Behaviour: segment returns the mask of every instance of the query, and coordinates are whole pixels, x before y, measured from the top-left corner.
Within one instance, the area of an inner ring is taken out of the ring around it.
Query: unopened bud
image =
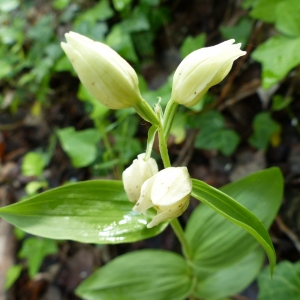
[[[158,172],[158,167],[156,162],[153,158],[149,158],[146,162],[144,159],[145,153],[138,155],[138,158],[134,160],[132,164],[128,168],[124,170],[122,176],[124,188],[129,200],[132,202],[136,202],[140,196],[142,186],[145,181],[150,178]]]
[[[171,99],[175,102],[190,107],[198,103],[211,86],[215,85],[222,81],[227,75],[232,67],[233,61],[247,53],[240,50],[241,44],[233,44],[235,40],[231,39],[215,46],[202,48],[191,53],[182,61],[174,73]]]

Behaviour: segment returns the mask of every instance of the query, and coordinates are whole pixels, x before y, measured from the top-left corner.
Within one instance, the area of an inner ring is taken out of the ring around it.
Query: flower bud
[[[111,109],[120,109],[134,106],[142,101],[138,86],[138,80],[137,75],[133,68],[116,52],[105,44],[94,41],[77,33],[71,32],[64,35],[68,43],[60,43],[63,49],[71,62],[81,81],[90,93],[102,104]]]
[[[198,103],[211,86],[215,85],[222,81],[229,72],[232,67],[233,61],[237,59],[237,58],[246,54],[246,52],[240,50],[241,44],[233,44],[235,40],[231,39],[215,46],[203,48],[195,51],[188,55],[180,64],[174,73],[171,99],[175,102],[190,107]]]
[[[166,220],[178,217],[185,211],[189,203],[190,195],[192,188],[192,182],[186,167],[171,167],[162,170],[145,182],[142,186],[140,197],[133,209],[135,211],[145,213],[150,207],[155,207],[157,211],[157,214],[147,226],[149,228],[153,227]]]
[[[140,196],[142,186],[145,181],[157,173],[158,173],[158,167],[156,162],[153,158],[149,158],[146,162],[144,159],[145,153],[138,155],[138,159],[135,159],[131,165],[126,169],[124,171],[122,175],[123,182],[125,191],[128,197],[131,202],[137,202]]]

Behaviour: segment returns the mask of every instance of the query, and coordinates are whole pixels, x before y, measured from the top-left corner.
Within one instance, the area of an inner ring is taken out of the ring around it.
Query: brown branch
[[[276,222],[280,230],[286,234],[294,244],[294,245],[298,252],[300,252],[300,241],[297,235],[290,230],[287,225],[283,222],[282,218],[278,215],[277,214],[276,221]]]
[[[262,22],[258,22],[256,28],[252,33],[250,40],[247,46],[245,51],[248,53],[242,57],[238,61],[238,62],[233,71],[230,75],[228,80],[225,85],[218,100],[217,99],[216,107],[218,107],[223,101],[226,97],[233,83],[233,82],[240,71],[245,61],[253,50],[253,43],[254,41],[257,37],[258,33],[262,30],[263,24]]]

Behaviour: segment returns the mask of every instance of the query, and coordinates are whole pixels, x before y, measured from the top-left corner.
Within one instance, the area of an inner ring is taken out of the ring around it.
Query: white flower
[[[166,220],[178,217],[185,211],[189,203],[190,195],[192,188],[192,183],[188,171],[186,167],[171,167],[162,170],[145,182],[142,186],[140,197],[133,209],[135,211],[145,213],[150,207],[155,207],[157,211],[157,214],[147,226],[149,228],[153,227]]]
[[[141,191],[142,186],[145,181],[157,173],[158,173],[158,167],[156,162],[153,158],[149,158],[146,162],[144,159],[145,153],[138,155],[138,159],[135,159],[131,165],[126,169],[124,171],[122,175],[123,182],[124,188],[128,197],[131,202],[135,202],[139,199]]]
[[[188,55],[180,64],[174,73],[171,99],[175,102],[190,107],[198,103],[211,86],[215,85],[222,81],[229,72],[232,67],[233,61],[237,59],[237,58],[246,54],[246,52],[240,50],[241,44],[233,44],[235,40],[231,39],[215,46],[203,48],[195,51]]]
[[[134,106],[142,101],[138,85],[138,78],[136,73],[132,67],[116,52],[105,44],[94,41],[77,33],[72,32],[65,34],[67,43],[60,43],[63,49],[71,62],[81,81],[87,89],[97,100],[110,109],[120,109]]]

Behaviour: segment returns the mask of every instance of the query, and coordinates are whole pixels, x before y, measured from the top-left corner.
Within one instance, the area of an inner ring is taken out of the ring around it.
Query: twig
[[[235,93],[237,94],[231,98],[230,98],[223,103],[222,103],[216,108],[220,111],[221,111],[228,107],[233,105],[247,97],[251,95],[256,93],[257,89],[260,85],[260,80],[258,79],[254,79],[248,84],[244,86],[239,90]]]
[[[197,130],[193,130],[187,137],[184,145],[180,151],[177,159],[172,165],[173,167],[180,166],[187,166],[192,156],[194,149],[193,144],[195,139],[198,132]]]
[[[278,215],[277,214],[276,221],[276,222],[280,230],[286,234],[294,244],[294,245],[298,252],[300,252],[300,241],[297,235],[292,232],[283,221],[281,217]]]

